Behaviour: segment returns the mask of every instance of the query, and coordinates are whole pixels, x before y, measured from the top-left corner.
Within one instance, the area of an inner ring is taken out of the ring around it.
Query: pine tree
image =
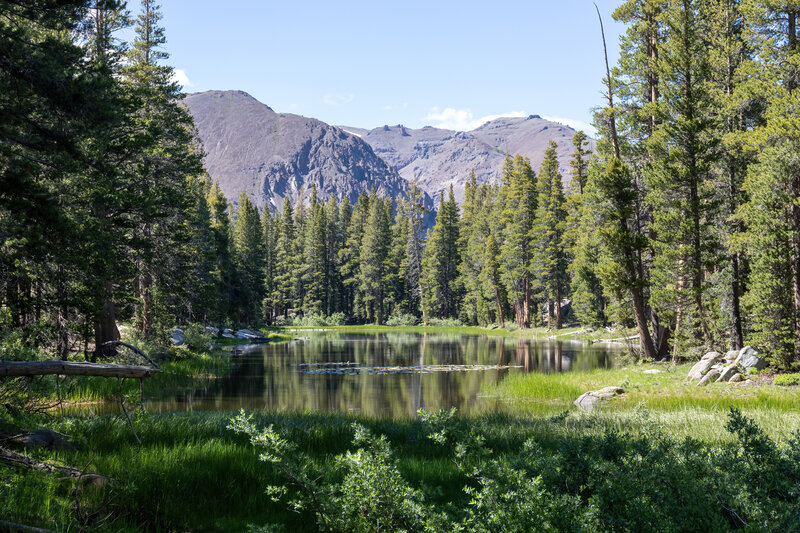
[[[137,322],[143,335],[163,337],[171,321],[169,316],[155,317],[151,300],[155,285],[160,285],[159,294],[174,293],[180,301],[186,289],[178,281],[188,279],[176,273],[188,270],[188,254],[184,262],[175,260],[181,257],[177,252],[188,245],[190,237],[183,231],[187,213],[192,209],[191,196],[186,193],[186,176],[196,179],[203,171],[199,153],[195,149],[194,125],[187,110],[178,104],[181,97],[178,86],[172,81],[173,71],[171,67],[160,63],[170,56],[162,49],[166,41],[164,30],[159,24],[161,17],[159,6],[152,0],[145,0],[141,5],[141,11],[136,20],[134,42],[127,54],[128,63],[122,68],[123,77],[135,107],[130,119],[131,143],[137,146],[136,156],[128,163],[134,177],[132,190],[139,192],[136,214],[138,239],[133,241],[137,255],[136,293],[140,296],[137,311]]]
[[[288,197],[285,197],[276,231],[274,283],[273,281],[272,304],[276,316],[282,315],[287,318],[290,309],[294,307],[292,279],[293,281],[296,268],[295,257],[295,226],[292,207]]]
[[[423,318],[426,323],[431,318],[454,318],[458,315],[459,296],[456,284],[460,256],[458,248],[459,230],[458,224],[459,218],[458,207],[454,198],[452,184],[446,202],[443,193],[440,198],[440,208],[434,225],[429,234],[423,256],[421,281]]]
[[[339,259],[339,253],[344,240],[343,230],[340,222],[341,210],[334,196],[330,196],[324,207],[324,217],[326,226],[325,231],[326,238],[325,242],[326,264],[327,269],[326,276],[326,315],[344,311],[342,307],[343,289],[341,281]]]
[[[385,204],[373,191],[369,200],[369,213],[364,228],[363,238],[360,249],[359,269],[360,302],[364,309],[364,316],[368,321],[372,321],[376,324],[382,324],[384,320],[384,306],[385,284],[387,273],[385,263],[388,255],[391,238],[389,219]]]
[[[275,279],[276,247],[278,226],[275,218],[273,218],[267,205],[265,205],[261,217],[261,225],[263,244],[262,249],[264,253],[263,260],[263,291],[264,297],[262,301],[262,321],[268,325],[271,325],[275,315],[272,296],[275,288]]]
[[[424,218],[429,212],[423,205],[423,193],[416,182],[411,181],[406,192],[407,198],[400,203],[399,210],[408,220],[407,240],[405,258],[403,265],[404,273],[408,290],[409,311],[416,314],[420,308],[422,298],[420,281],[421,277],[425,227]]]
[[[587,190],[586,201],[595,218],[594,223],[598,230],[598,234],[601,244],[601,255],[598,271],[605,284],[618,300],[628,297],[631,303],[645,356],[654,359],[657,355],[648,326],[644,293],[648,281],[642,277],[641,253],[648,245],[647,239],[637,231],[635,216],[635,200],[638,194],[632,179],[627,169],[617,157],[610,157],[602,171],[590,174]]]
[[[717,219],[718,202],[710,180],[711,157],[715,149],[716,140],[712,133],[713,124],[706,110],[711,105],[707,88],[710,72],[704,45],[704,27],[698,13],[698,1],[671,1],[662,14],[666,35],[659,58],[660,99],[659,110],[662,120],[656,127],[647,145],[653,161],[646,177],[648,186],[647,203],[652,207],[655,257],[652,269],[653,282],[652,304],[675,325],[675,357],[684,349],[701,340],[710,349],[715,341],[711,307],[707,299],[708,287],[705,275],[719,245],[710,225]]]
[[[522,328],[531,326],[531,312],[534,278],[532,268],[533,247],[532,242],[537,199],[536,192],[536,177],[527,159],[517,154],[513,159],[507,155],[503,171],[502,186],[498,195],[499,225],[497,232],[503,236],[500,246],[501,258],[501,270],[506,289],[513,306],[517,326]]]
[[[238,321],[248,325],[259,325],[262,314],[261,310],[264,287],[263,279],[264,265],[264,244],[259,213],[243,190],[239,198],[233,233],[233,261],[236,281],[234,294]]]
[[[748,200],[739,210],[739,220],[747,225],[741,244],[750,256],[751,275],[745,303],[752,320],[749,339],[771,355],[773,363],[780,368],[788,368],[798,361],[800,350],[800,201],[800,141],[800,127],[797,123],[797,111],[800,106],[800,45],[798,41],[797,24],[800,8],[796,2],[757,3],[748,1],[744,6],[749,30],[748,39],[760,60],[758,64],[746,63],[742,70],[750,77],[743,89],[766,106],[764,114],[765,124],[752,130],[749,141],[758,152],[758,160],[748,170],[744,185]]]
[[[217,311],[213,313],[213,319],[221,324],[229,314],[232,295],[232,263],[230,251],[230,220],[227,201],[222,192],[217,181],[215,181],[206,197],[210,212],[214,264],[212,268],[212,275],[216,289],[213,308]]]
[[[543,290],[543,295],[547,305],[548,325],[552,327],[551,318],[555,320],[554,327],[559,330],[562,326],[561,301],[567,290],[567,266],[564,236],[566,213],[561,174],[558,169],[558,165],[555,141],[551,141],[545,153],[537,181],[537,197],[535,223],[530,232],[533,236],[533,251],[530,268],[534,271],[537,279]]]
[[[369,214],[370,202],[368,197],[362,192],[349,216],[345,242],[340,252],[341,275],[344,288],[344,297],[345,307],[349,315],[360,318],[364,318],[359,279],[360,271],[361,245],[365,230],[366,220]],[[343,222],[347,218],[346,211],[343,211]],[[348,205],[343,203],[343,209]]]
[[[302,267],[302,280],[305,291],[303,306],[304,314],[313,315],[322,315],[328,308],[328,294],[327,290],[329,286],[328,273],[327,225],[323,205],[318,201],[316,187],[312,185],[311,199],[309,210],[309,216],[305,230],[304,263]]]

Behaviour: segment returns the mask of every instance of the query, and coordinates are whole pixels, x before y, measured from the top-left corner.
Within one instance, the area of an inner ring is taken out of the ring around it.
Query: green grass
[[[496,397],[512,412],[543,416],[553,416],[566,410],[571,411],[569,431],[580,433],[594,426],[594,431],[613,429],[637,430],[644,424],[651,423],[669,430],[673,435],[692,437],[707,441],[726,441],[732,438],[723,428],[725,418],[731,408],[736,408],[753,418],[773,437],[783,438],[800,429],[800,390],[780,388],[763,381],[747,385],[715,383],[705,387],[697,387],[695,382],[686,382],[686,376],[691,365],[673,367],[668,365],[634,365],[617,369],[570,372],[559,374],[516,374],[482,391],[485,396]],[[626,389],[626,393],[606,403],[593,413],[582,413],[572,404],[583,392],[600,389],[606,386],[621,386]],[[661,370],[656,374],[644,374],[649,369]]]

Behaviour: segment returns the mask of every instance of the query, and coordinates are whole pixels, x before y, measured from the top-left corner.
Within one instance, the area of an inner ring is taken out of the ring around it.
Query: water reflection
[[[494,400],[478,396],[485,383],[498,382],[514,372],[538,372],[549,373],[612,366],[613,356],[607,347],[576,342],[536,341],[498,337],[433,334],[382,333],[378,334],[345,334],[333,332],[313,332],[306,339],[280,344],[253,345],[237,348],[231,352],[231,370],[227,375],[208,379],[198,386],[196,381],[173,387],[146,391],[148,411],[191,410],[265,409],[283,411],[309,410],[355,412],[380,416],[413,416],[418,409],[447,409],[454,407],[465,413],[485,412],[496,409]],[[303,372],[304,365],[317,365],[321,363],[349,365],[420,368],[424,365],[486,365],[492,368],[486,370],[419,373],[357,374],[337,373],[311,374]]]

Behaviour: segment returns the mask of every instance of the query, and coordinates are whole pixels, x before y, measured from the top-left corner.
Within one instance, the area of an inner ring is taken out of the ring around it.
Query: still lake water
[[[212,376],[190,384],[165,387],[157,391],[146,391],[145,405],[148,412],[256,409],[287,411],[334,411],[396,417],[413,416],[420,407],[430,410],[456,408],[464,414],[497,410],[497,399],[480,396],[484,384],[500,382],[512,373],[536,372],[549,373],[613,367],[614,350],[607,345],[576,342],[546,341],[479,335],[396,333],[363,334],[303,331],[296,333],[304,338],[285,343],[250,345],[233,348],[230,357],[230,373],[216,377]]]

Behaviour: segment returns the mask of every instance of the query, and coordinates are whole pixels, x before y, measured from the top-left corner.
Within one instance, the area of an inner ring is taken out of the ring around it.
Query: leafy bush
[[[346,318],[344,313],[338,312],[328,316],[311,314],[301,317],[297,317],[291,321],[291,325],[303,327],[322,327],[339,326],[344,324]]]
[[[199,324],[191,324],[183,329],[186,344],[191,350],[199,351],[206,350],[212,341],[212,335],[206,330],[204,326]]]
[[[376,436],[359,424],[352,425],[355,436],[350,449],[329,461],[309,456],[270,427],[260,431],[243,412],[228,427],[246,435],[261,452],[261,459],[275,465],[280,474],[266,492],[295,510],[315,514],[319,528],[330,531],[475,531],[479,532],[582,531],[727,531],[731,529],[800,531],[800,513],[796,512],[800,489],[800,434],[784,446],[773,441],[751,420],[732,409],[726,428],[736,436],[737,445],[710,445],[689,439],[677,441],[652,424],[637,435],[613,431],[599,437],[567,438],[548,445],[529,437],[523,443],[497,442],[506,438],[493,434],[491,443],[467,421],[454,416],[456,412],[420,413],[421,433],[434,445],[424,456],[450,460],[457,468],[463,497],[441,502],[441,493],[428,487],[414,488],[404,477],[386,436]],[[553,424],[563,423],[567,415],[552,419]],[[646,410],[640,411],[644,423],[649,419]]]
[[[283,478],[284,484],[267,486],[266,493],[275,501],[285,500],[291,509],[298,511],[309,509],[315,513],[320,529],[328,531],[414,531],[423,529],[428,509],[424,506],[422,492],[414,489],[402,478],[385,436],[376,437],[361,425],[353,424],[355,436],[353,442],[359,448],[336,457],[331,465],[345,476],[341,483],[327,483],[322,480],[332,476],[318,476],[313,460],[277,433],[272,425],[262,430],[256,429],[251,417],[242,412],[229,423],[228,428],[248,436],[252,444],[261,450],[260,459],[276,466]]]
[[[773,382],[775,385],[784,386],[800,385],[800,373],[794,373],[790,374],[782,374],[775,377]]]
[[[437,327],[460,327],[464,325],[460,320],[453,318],[430,318],[427,323],[428,326]]]
[[[386,323],[387,326],[415,326],[418,322],[418,318],[412,314],[407,314],[400,312],[395,311],[391,314]]]

